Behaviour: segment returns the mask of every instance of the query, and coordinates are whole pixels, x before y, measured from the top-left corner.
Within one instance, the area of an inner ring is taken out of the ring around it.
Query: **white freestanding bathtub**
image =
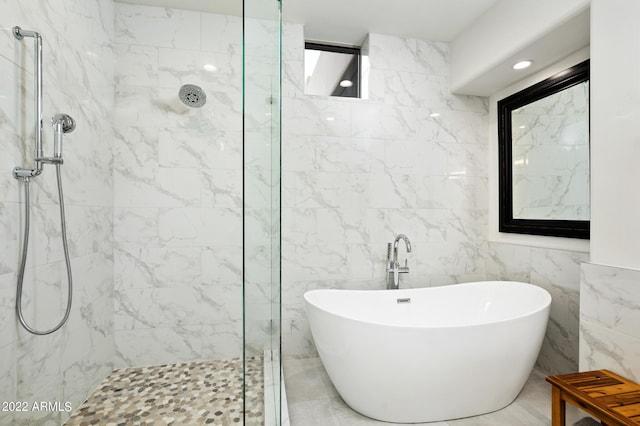
[[[522,389],[535,363],[545,332],[551,298],[546,290],[529,284],[505,281],[488,281],[429,288],[361,291],[357,290],[313,290],[304,294],[307,315],[315,343],[322,361],[336,389],[348,405],[365,416],[384,421],[400,423],[430,422],[473,416],[497,410],[509,405]]]

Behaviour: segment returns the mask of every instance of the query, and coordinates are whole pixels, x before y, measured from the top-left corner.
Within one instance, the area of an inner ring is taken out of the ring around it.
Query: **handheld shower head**
[[[62,144],[63,134],[69,133],[74,131],[76,126],[75,120],[70,116],[66,114],[62,113],[58,113],[52,117],[51,124],[54,129],[54,158],[62,158]]]
[[[58,113],[53,116],[51,120],[51,123],[54,128],[58,125],[62,125],[61,129],[62,133],[69,133],[75,130],[76,124],[74,119],[70,116],[66,114],[62,113]]]

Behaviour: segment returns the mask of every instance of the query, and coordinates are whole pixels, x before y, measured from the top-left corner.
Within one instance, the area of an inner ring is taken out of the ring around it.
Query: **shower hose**
[[[62,239],[68,280],[68,296],[66,310],[63,318],[56,326],[49,330],[45,331],[40,331],[33,328],[28,325],[25,320],[22,311],[22,302],[23,284],[28,251],[29,232],[30,224],[30,205],[29,178],[24,178],[25,198],[25,227],[21,261],[20,262],[17,280],[16,311],[21,325],[29,332],[36,335],[48,335],[60,329],[65,323],[70,315],[72,299],[72,277],[68,246],[66,232],[66,225],[61,176],[60,168],[60,164],[56,164],[57,185],[58,189]]]

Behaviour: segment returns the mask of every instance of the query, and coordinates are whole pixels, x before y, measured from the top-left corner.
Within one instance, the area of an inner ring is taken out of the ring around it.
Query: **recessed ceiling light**
[[[329,121],[334,121],[335,119],[335,117],[331,116],[326,117],[326,120]]]
[[[217,71],[217,67],[215,65],[211,64],[205,64],[203,67],[203,69],[209,72],[213,72]]]
[[[431,113],[430,116],[430,117],[435,118],[440,116],[440,113],[434,112],[435,113]]]
[[[352,86],[353,85],[352,81],[348,80],[343,80],[338,84],[342,87],[347,88]]]
[[[515,70],[519,70],[524,69],[532,65],[533,61],[534,60],[522,60],[524,61],[517,62],[517,63],[513,65],[513,69]]]

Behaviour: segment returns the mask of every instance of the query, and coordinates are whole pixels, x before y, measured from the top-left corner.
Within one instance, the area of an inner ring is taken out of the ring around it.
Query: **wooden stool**
[[[565,426],[565,402],[568,402],[602,421],[607,426],[640,425],[640,385],[613,373],[607,370],[597,370],[585,372],[546,377],[547,381],[552,384],[552,426]]]

